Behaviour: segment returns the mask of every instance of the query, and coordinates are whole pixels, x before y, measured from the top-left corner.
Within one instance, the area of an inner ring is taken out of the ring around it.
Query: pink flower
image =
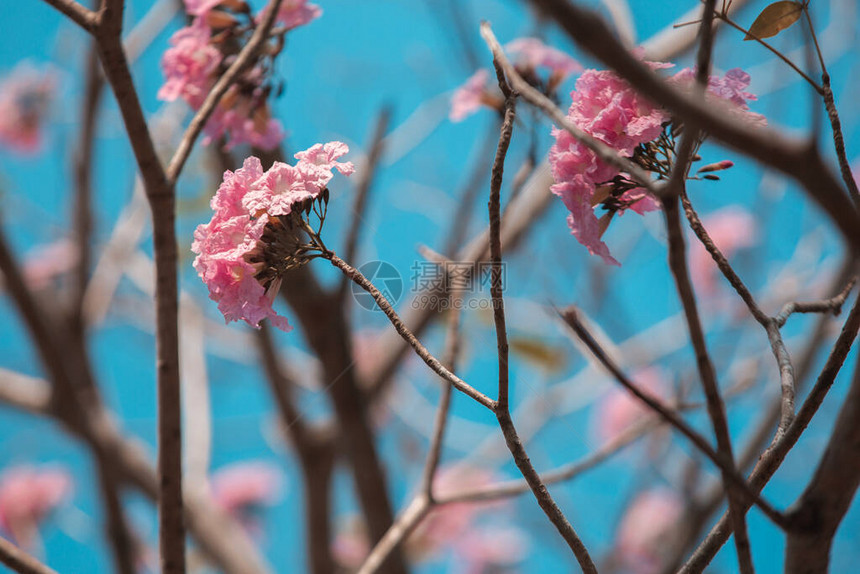
[[[270,505],[277,501],[281,493],[284,479],[283,472],[277,467],[264,461],[252,461],[235,463],[217,470],[211,477],[210,483],[213,499],[224,511],[238,519],[257,508]]]
[[[300,159],[295,167],[277,161],[267,172],[263,172],[259,159],[252,157],[245,160],[243,167],[235,172],[225,172],[223,181],[211,203],[214,213],[209,223],[197,226],[191,250],[197,254],[193,266],[209,289],[210,298],[217,302],[226,322],[242,320],[257,329],[262,319],[269,319],[273,325],[286,331],[292,330],[287,320],[276,313],[271,306],[280,286],[282,274],[292,265],[301,264],[298,248],[299,237],[289,222],[280,221],[282,217],[291,215],[294,205],[319,196],[332,177],[331,170],[336,169],[347,175],[355,170],[350,162],[338,162],[337,159],[349,151],[342,142],[330,142],[324,145],[319,144],[295,156]]]
[[[196,228],[192,250],[199,255],[194,262],[195,269],[209,288],[210,298],[218,303],[218,307],[227,322],[243,320],[257,329],[262,319],[269,319],[273,325],[285,331],[292,330],[287,319],[278,315],[272,307],[277,290],[268,291],[256,278],[258,269],[246,260],[255,249],[269,220],[264,214],[256,220],[247,215],[238,216],[225,221],[214,221]]]
[[[744,208],[738,205],[730,205],[710,214],[702,218],[702,223],[711,238],[726,258],[731,258],[737,251],[752,246],[756,240],[755,220],[751,214]],[[697,290],[703,295],[713,295],[716,291],[720,273],[716,264],[701,242],[691,232],[689,240],[690,246],[688,256],[688,263],[691,277]]]
[[[235,86],[222,101],[207,123],[204,129],[205,136],[204,145],[228,135],[225,149],[230,150],[239,145],[247,144],[265,150],[271,150],[278,146],[284,137],[284,130],[280,121],[271,117],[262,94],[258,93],[250,96],[239,96]]]
[[[72,479],[69,473],[63,469],[44,467],[40,469],[29,466],[18,466],[6,469],[0,476],[0,528],[8,533],[21,545],[25,547],[30,546],[35,540],[40,523],[71,493]]]
[[[619,526],[616,543],[616,554],[626,572],[633,574],[653,574],[659,571],[664,553],[668,550],[664,538],[681,518],[683,511],[683,502],[677,494],[667,489],[655,489],[641,493],[628,508]]]
[[[49,71],[39,71],[22,62],[5,78],[0,83],[0,143],[20,153],[31,154],[39,151],[42,140],[42,124],[47,114],[50,102],[56,88],[55,75]]]
[[[485,69],[481,69],[476,72],[460,87],[456,90],[452,96],[449,117],[452,122],[459,122],[478,111],[482,105],[488,102],[488,96],[486,92],[486,87],[489,77],[489,72]]]
[[[457,540],[455,550],[458,563],[456,571],[465,574],[480,574],[502,570],[506,567],[513,566],[525,559],[529,550],[529,542],[523,531],[517,527],[495,525],[471,529]]]
[[[615,149],[623,156],[630,157],[638,146],[659,136],[668,117],[664,112],[636,93],[627,83],[612,72],[587,70],[577,80],[567,118],[581,129]],[[611,181],[619,173],[617,169],[605,163],[567,131],[554,128],[552,134],[557,140],[548,153],[555,183],[551,188],[556,195],[560,196],[570,212],[568,223],[574,236],[594,255],[598,255],[608,264],[619,265],[601,238],[604,229],[594,212],[596,188]],[[631,201],[627,206],[640,213],[655,208],[657,203],[640,189],[627,197]]]
[[[294,157],[299,160],[297,167],[304,177],[306,182],[311,188],[315,188],[319,191],[325,188],[333,177],[332,170],[337,169],[341,174],[348,176],[356,171],[352,162],[340,162],[336,160],[349,152],[348,146],[341,142],[335,141],[324,144],[316,144],[305,151],[296,153]]]
[[[597,404],[592,421],[592,427],[598,440],[603,444],[613,441],[647,416],[653,412],[643,403],[626,389],[615,387]],[[659,399],[665,397],[666,391],[664,384],[665,375],[659,368],[649,367],[638,370],[633,377],[633,381],[647,394]]]
[[[331,545],[331,553],[338,565],[344,569],[351,572],[359,569],[371,550],[366,530],[363,523],[355,516],[338,525],[338,531]]]
[[[162,59],[162,67],[167,80],[158,93],[158,99],[172,101],[182,97],[195,108],[200,106],[214,80],[215,73],[222,60],[222,53],[210,43],[211,31],[203,18],[198,17],[188,26],[177,31],[170,39],[171,48],[166,51]]]
[[[518,64],[530,69],[547,68],[555,78],[555,84],[572,74],[582,71],[582,67],[575,59],[563,52],[554,48],[546,46],[542,41],[536,38],[528,37],[513,40],[505,46],[506,50],[512,54],[519,54]]]
[[[210,486],[214,502],[223,510],[237,521],[252,535],[262,535],[260,518],[259,514],[265,507],[273,505],[280,498],[284,481],[284,474],[278,467],[264,461],[237,462],[220,469],[213,474],[210,481]]]
[[[223,0],[184,0],[185,7],[188,14],[196,16],[202,16],[207,14],[211,10],[221,4]]]
[[[728,111],[742,120],[753,125],[760,126],[768,125],[766,119],[763,115],[750,111],[747,102],[758,100],[755,95],[746,91],[750,83],[750,75],[738,67],[727,71],[722,78],[715,75],[709,76],[707,93],[709,97],[709,102],[719,104],[725,103]],[[695,68],[685,68],[671,77],[669,81],[687,89],[692,86],[695,80]]]
[[[418,557],[429,555],[454,544],[471,530],[477,517],[487,510],[488,506],[465,503],[454,503],[434,509],[414,531],[407,541],[407,546],[410,553]],[[493,474],[485,469],[459,464],[440,469],[434,483],[434,494],[443,497],[463,489],[489,485],[493,479]]]
[[[305,25],[318,18],[322,15],[322,11],[320,7],[314,4],[308,3],[307,0],[283,0],[277,18],[278,22],[290,30],[300,26]]]
[[[78,263],[80,254],[77,245],[67,237],[51,243],[38,246],[25,255],[22,271],[27,285],[36,290],[40,290],[49,286],[55,279],[72,271]]]

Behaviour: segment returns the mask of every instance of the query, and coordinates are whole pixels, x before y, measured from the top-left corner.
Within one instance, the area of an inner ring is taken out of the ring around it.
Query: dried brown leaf
[[[799,19],[802,14],[802,4],[796,1],[784,0],[769,4],[759,15],[753,23],[744,41],[769,38],[775,36],[780,32],[790,27]]]

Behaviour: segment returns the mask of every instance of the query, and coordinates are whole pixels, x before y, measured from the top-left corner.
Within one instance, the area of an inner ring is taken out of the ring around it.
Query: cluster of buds
[[[515,68],[524,80],[551,99],[556,101],[556,91],[560,84],[572,74],[582,71],[582,66],[574,59],[565,53],[544,44],[537,38],[526,37],[514,40],[505,46],[506,50],[515,57]],[[504,101],[497,87],[491,84],[489,71],[481,68],[467,80],[452,96],[450,114],[451,121],[458,122],[478,111],[482,107],[488,107],[502,113]]]
[[[354,173],[353,163],[336,161],[349,150],[342,142],[328,142],[294,155],[298,162],[294,165],[276,161],[265,173],[258,158],[249,156],[240,170],[225,172],[224,179],[211,203],[214,214],[209,223],[198,226],[192,248],[196,255],[194,266],[227,322],[242,320],[258,329],[261,320],[268,318],[274,326],[286,331],[291,330],[288,321],[273,310],[272,305],[287,272],[329,252],[320,236],[326,215],[329,196],[328,185],[335,169],[345,176]],[[316,225],[312,225],[312,215],[316,220]]]
[[[242,0],[186,0],[186,9],[194,18],[190,25],[176,32],[170,39],[171,46],[162,57],[162,66],[166,79],[158,95],[161,100],[172,101],[182,98],[195,110],[201,107],[207,95],[218,79],[232,63],[241,49],[260,24],[261,18],[253,14],[247,3]],[[276,25],[257,59],[227,92],[205,126],[206,143],[224,138],[228,149],[241,144],[248,144],[263,149],[272,149],[280,143],[284,135],[283,127],[278,120],[272,118],[269,103],[270,96],[282,93],[283,85],[272,80],[274,60],[284,47],[286,33],[295,28],[306,24],[321,15],[321,9],[303,0],[284,0],[277,16]]]

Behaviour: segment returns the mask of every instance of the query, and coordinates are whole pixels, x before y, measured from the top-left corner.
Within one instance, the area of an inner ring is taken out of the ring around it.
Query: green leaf
[[[753,23],[744,41],[769,38],[775,36],[780,32],[790,27],[800,18],[803,8],[801,3],[794,1],[786,1],[775,2],[767,6],[759,15]]]

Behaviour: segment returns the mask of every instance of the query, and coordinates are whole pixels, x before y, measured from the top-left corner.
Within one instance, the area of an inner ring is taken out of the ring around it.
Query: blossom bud
[[[697,173],[704,173],[724,170],[733,167],[734,163],[729,160],[723,160],[718,162],[706,165],[700,168]]]

